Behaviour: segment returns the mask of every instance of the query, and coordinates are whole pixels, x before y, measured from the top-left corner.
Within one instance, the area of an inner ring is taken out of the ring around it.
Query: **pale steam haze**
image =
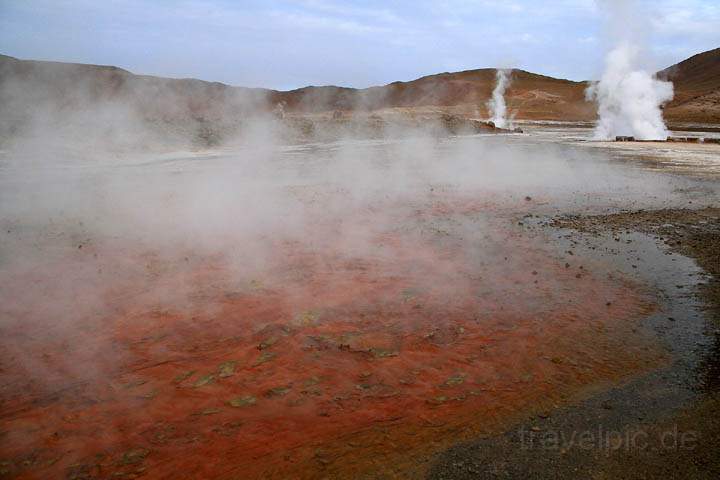
[[[614,44],[605,61],[605,69],[600,80],[589,88],[587,92],[588,98],[597,101],[599,118],[596,130],[596,139],[611,139],[617,136],[632,136],[641,140],[664,140],[669,136],[662,114],[662,106],[673,99],[673,83],[656,79],[654,73],[644,68],[643,60],[646,53],[644,46],[645,39],[641,32],[646,31],[650,25],[648,17],[641,12],[639,2],[632,0],[599,0],[598,3],[609,18],[610,26],[609,30],[610,42]]]

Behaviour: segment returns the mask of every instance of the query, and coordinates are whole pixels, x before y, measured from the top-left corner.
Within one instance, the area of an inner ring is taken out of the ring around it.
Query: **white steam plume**
[[[504,128],[508,127],[509,122],[507,118],[507,108],[504,95],[511,82],[510,73],[511,75],[511,70],[505,69],[498,69],[496,75],[496,85],[491,98],[487,104],[490,114],[491,120],[497,128]]]
[[[592,85],[586,91],[587,99],[598,103],[599,118],[595,132],[596,139],[612,139],[618,136],[632,136],[640,140],[666,140],[669,134],[663,118],[661,106],[673,99],[673,83],[659,80],[651,73],[641,67],[640,63],[642,50],[637,39],[631,37],[631,32],[638,31],[637,25],[631,26],[626,24],[629,19],[642,18],[633,12],[634,0],[598,0],[598,5],[609,13],[613,32],[614,46],[606,57],[605,70],[599,82]]]

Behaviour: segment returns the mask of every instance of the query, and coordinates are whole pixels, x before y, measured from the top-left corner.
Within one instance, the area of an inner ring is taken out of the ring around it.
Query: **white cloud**
[[[297,3],[307,9],[312,10],[325,12],[344,17],[350,16],[357,17],[364,17],[381,23],[392,24],[401,24],[405,23],[401,16],[386,8],[359,7],[354,5],[348,5],[347,2],[323,0],[302,0]]]
[[[326,30],[332,30],[342,32],[355,34],[388,32],[389,28],[367,22],[361,22],[349,19],[345,19],[337,17],[319,15],[311,13],[291,13],[279,10],[270,12],[270,17],[278,21],[287,28],[293,29]]]
[[[653,19],[653,25],[656,31],[662,35],[667,35],[691,37],[709,37],[720,41],[720,7],[709,5],[702,5],[693,11],[686,6],[681,7],[671,5],[661,10],[660,14]]]

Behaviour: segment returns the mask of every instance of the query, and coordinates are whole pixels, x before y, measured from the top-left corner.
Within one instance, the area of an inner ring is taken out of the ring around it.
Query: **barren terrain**
[[[184,146],[211,147],[235,142],[253,128],[259,116],[277,119],[278,107],[289,116],[280,115],[281,122],[266,127],[290,143],[327,140],[329,130],[337,138],[353,135],[369,138],[391,137],[409,124],[448,123],[442,117],[453,117],[455,123],[488,118],[487,103],[495,84],[495,69],[485,69],[432,75],[408,82],[395,82],[385,86],[358,89],[335,87],[308,87],[286,92],[243,88],[191,79],[167,79],[136,75],[115,67],[25,61],[0,55],[0,141],[5,143],[18,135],[53,129],[61,134],[69,124],[82,128],[83,135],[73,130],[76,142],[100,136],[122,148],[148,149]],[[596,106],[584,98],[589,83],[557,79],[515,69],[506,98],[511,115],[518,120],[533,120],[579,122],[595,120]],[[676,99],[665,108],[665,118],[672,123],[720,123],[720,48],[696,56],[660,72],[657,76],[674,81]],[[118,123],[119,116],[123,123],[132,122],[138,127],[130,136]],[[38,123],[32,111],[44,111],[42,123]],[[123,130],[124,137],[116,140],[117,130]],[[400,122],[397,129],[387,122]],[[92,121],[99,116],[104,122]]]

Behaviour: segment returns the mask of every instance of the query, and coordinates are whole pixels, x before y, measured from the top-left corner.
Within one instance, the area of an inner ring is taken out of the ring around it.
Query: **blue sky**
[[[354,0],[175,0],[0,0],[0,52],[21,58],[115,65],[137,73],[175,77],[192,77],[238,85],[286,89],[309,85],[331,84],[360,87],[413,79],[426,74],[486,67],[515,67],[553,76],[579,80],[598,77],[607,43],[602,14],[594,0],[505,1],[473,0],[358,1]],[[720,0],[638,0],[640,7],[636,28],[645,33],[649,68],[662,68],[701,51],[720,47]]]

